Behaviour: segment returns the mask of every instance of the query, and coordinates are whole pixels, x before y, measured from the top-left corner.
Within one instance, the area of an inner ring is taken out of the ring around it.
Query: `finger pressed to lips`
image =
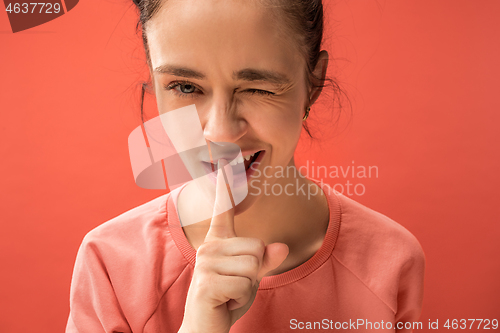
[[[215,238],[225,238],[236,237],[234,229],[234,211],[231,199],[229,186],[226,182],[225,178],[232,183],[232,170],[225,159],[219,159],[219,166],[217,176],[215,201],[214,204],[213,216],[211,222],[209,231],[207,233],[205,240],[209,240]]]

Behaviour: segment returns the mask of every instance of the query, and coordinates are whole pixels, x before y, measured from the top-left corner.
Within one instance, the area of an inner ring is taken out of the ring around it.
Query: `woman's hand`
[[[232,182],[232,171],[230,166],[226,167],[227,161],[219,159],[219,171],[217,176],[216,195],[214,207],[214,215],[211,221],[210,228],[202,245],[198,248],[193,276],[187,296],[183,322],[179,332],[194,333],[227,333],[233,324],[247,312],[254,300],[261,280],[265,274],[279,266],[286,258],[288,254],[288,245],[281,243],[274,243],[266,246],[262,240],[255,238],[236,237],[234,226],[234,210],[230,201],[226,184],[223,177],[222,168],[226,172],[227,178]]]

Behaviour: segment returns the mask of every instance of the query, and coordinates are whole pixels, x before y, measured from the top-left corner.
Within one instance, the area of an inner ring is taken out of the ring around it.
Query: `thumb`
[[[259,272],[256,280],[260,283],[265,274],[266,274],[270,271],[275,269],[282,264],[282,263],[287,257],[289,253],[289,249],[287,245],[283,243],[274,243],[267,245],[265,251],[261,268]]]

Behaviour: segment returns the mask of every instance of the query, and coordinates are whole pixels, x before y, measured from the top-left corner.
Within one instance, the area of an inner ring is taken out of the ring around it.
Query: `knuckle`
[[[196,252],[196,256],[197,258],[202,257],[208,254],[209,254],[210,248],[209,243],[207,242],[202,244],[198,247],[198,248]]]
[[[196,260],[195,266],[195,270],[201,274],[205,274],[210,270],[209,268],[209,264],[207,260],[203,260],[205,259],[203,257],[198,260]]]
[[[197,251],[197,257],[200,256],[205,256],[214,254],[220,252],[221,246],[221,241],[219,240],[214,240],[206,242],[205,242],[200,245]]]
[[[261,239],[255,238],[254,243],[255,241],[255,245],[254,246],[258,252],[259,255],[262,256],[263,256],[266,247],[265,243]]]
[[[247,260],[247,264],[252,273],[258,270],[259,268],[259,259],[256,257],[252,255],[253,256],[248,256]]]
[[[252,281],[248,278],[244,278],[242,281],[241,285],[247,294],[252,288]]]

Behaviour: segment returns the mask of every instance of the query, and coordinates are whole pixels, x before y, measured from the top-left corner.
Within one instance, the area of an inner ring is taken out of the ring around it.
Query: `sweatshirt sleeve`
[[[66,328],[66,333],[93,333],[104,332],[108,333],[113,332],[132,332],[129,325],[126,320],[115,293],[97,243],[91,232],[85,236],[78,251],[72,278],[70,292],[70,312]]]
[[[425,255],[418,241],[414,237],[409,258],[402,267],[400,274],[397,301],[397,310],[394,321],[403,327],[399,329],[397,325],[396,333],[409,333],[423,329],[414,325],[415,322],[419,322],[422,306],[424,290]],[[405,323],[409,327],[410,323],[413,328],[404,328]]]

